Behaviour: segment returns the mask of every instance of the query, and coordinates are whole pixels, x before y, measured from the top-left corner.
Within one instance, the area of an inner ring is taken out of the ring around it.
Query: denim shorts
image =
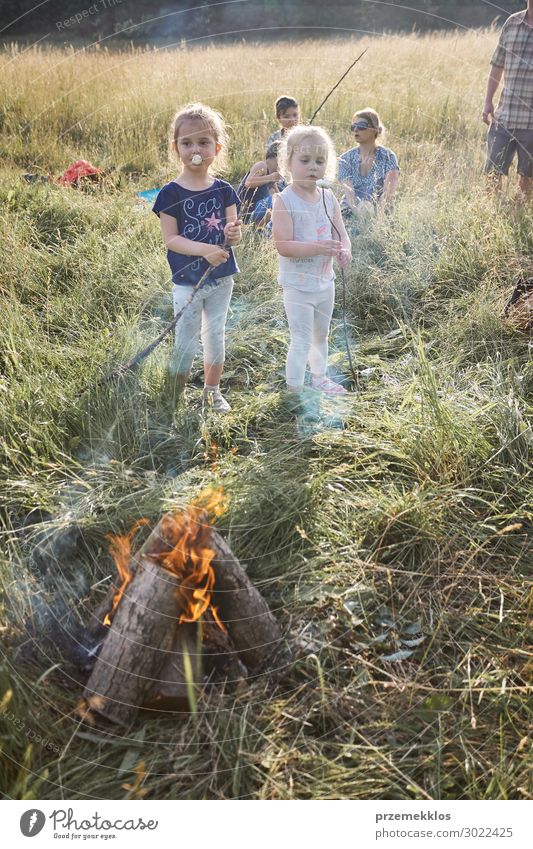
[[[533,178],[533,130],[526,129],[510,130],[494,122],[489,129],[487,139],[487,145],[488,153],[485,168],[486,173],[496,172],[507,175],[512,161],[516,152],[518,159],[517,171],[520,175],[529,178]]]

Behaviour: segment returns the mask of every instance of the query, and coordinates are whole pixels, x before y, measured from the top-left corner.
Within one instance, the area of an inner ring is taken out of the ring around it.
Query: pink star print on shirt
[[[207,225],[208,232],[211,232],[211,230],[217,230],[221,229],[222,218],[217,218],[215,213],[213,212],[210,217],[204,219],[203,223]]]

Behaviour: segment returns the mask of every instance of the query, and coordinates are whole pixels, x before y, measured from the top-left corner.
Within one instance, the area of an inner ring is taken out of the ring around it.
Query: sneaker
[[[342,385],[331,380],[327,377],[324,377],[317,380],[313,378],[312,383],[312,387],[317,391],[323,392],[330,395],[344,395],[348,394],[347,390]]]
[[[212,390],[204,388],[203,395],[203,406],[211,408],[214,412],[221,413],[226,413],[231,411],[231,407],[230,405],[221,394],[220,390]]]

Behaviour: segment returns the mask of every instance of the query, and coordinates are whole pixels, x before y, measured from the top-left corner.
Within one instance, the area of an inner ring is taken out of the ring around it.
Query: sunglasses
[[[352,122],[351,127],[351,131],[357,130],[374,129],[374,127],[366,121],[360,121],[356,122]]]

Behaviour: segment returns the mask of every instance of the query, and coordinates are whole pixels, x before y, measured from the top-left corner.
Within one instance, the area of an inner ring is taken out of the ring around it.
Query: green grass
[[[517,207],[511,190],[498,203],[484,193],[482,179],[482,129],[476,120],[493,33],[371,40],[367,67],[329,102],[321,118],[343,150],[349,143],[345,125],[354,108],[371,103],[381,109],[402,166],[402,191],[394,214],[354,239],[354,260],[348,275],[348,326],[362,387],[345,403],[345,428],[299,438],[281,393],[287,336],[272,247],[248,233],[238,253],[241,269],[228,322],[226,384],[234,411],[221,419],[201,415],[198,388],[191,384],[175,430],[166,427],[160,396],[170,345],[162,345],[135,375],[98,387],[98,378],[150,341],[171,315],[168,273],[156,217],[135,207],[135,192],[169,178],[165,141],[169,117],[181,102],[197,96],[221,108],[233,131],[228,174],[235,180],[260,153],[275,95],[286,88],[282,47],[233,47],[164,53],[87,51],[76,57],[78,78],[71,78],[74,54],[54,50],[8,55],[11,84],[2,90],[1,255],[0,493],[3,654],[0,679],[0,789],[11,798],[180,798],[531,799],[531,728],[531,405],[533,381],[530,340],[504,329],[498,317],[518,273],[531,273],[533,210]],[[208,484],[223,485],[230,505],[218,524],[279,618],[294,654],[290,665],[236,693],[199,694],[196,715],[176,720],[140,720],[126,735],[80,725],[73,712],[83,686],[51,629],[54,618],[66,629],[86,621],[113,570],[104,535],[185,503]],[[347,64],[332,42],[296,45],[294,88],[308,114]],[[23,182],[20,169],[58,172],[79,155],[115,170],[103,188],[85,192]],[[348,373],[340,310],[335,311],[330,362],[342,374]],[[214,93],[211,72],[223,62],[228,76],[224,94]],[[32,510],[48,511],[44,522],[21,529],[23,518]],[[393,50],[397,89],[392,101],[387,58]],[[319,51],[326,78],[314,76],[315,52]],[[76,545],[68,534],[74,525],[83,532]],[[45,555],[55,557],[53,569],[44,571]],[[193,62],[195,77],[180,72]],[[344,44],[346,56],[361,47]]]

